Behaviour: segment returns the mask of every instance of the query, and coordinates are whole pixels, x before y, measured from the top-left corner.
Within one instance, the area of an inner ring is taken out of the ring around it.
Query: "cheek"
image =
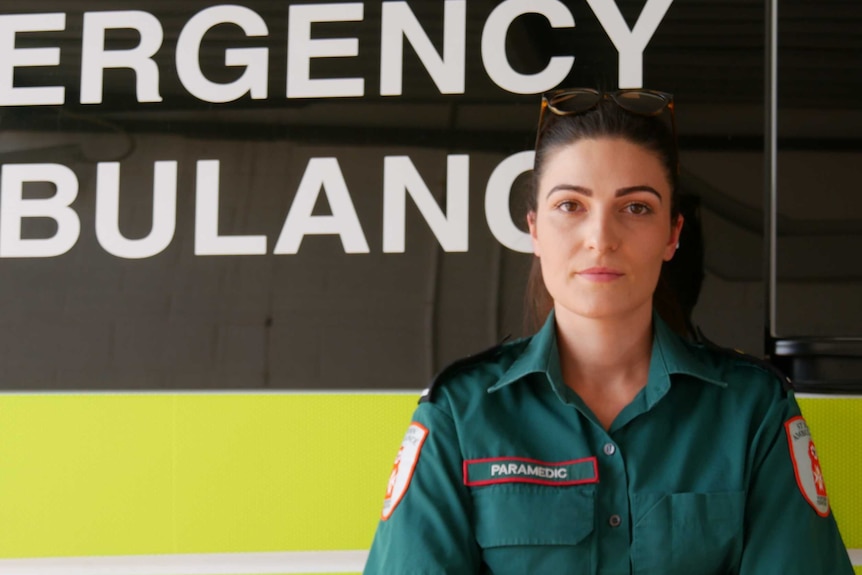
[[[536,223],[536,216],[535,212],[530,212],[527,216],[528,231],[530,235],[533,252],[536,257],[541,257],[541,251],[539,246],[538,229]]]
[[[667,230],[652,229],[649,233],[634,234],[626,243],[624,251],[631,264],[645,274],[651,274],[653,269],[660,269],[663,262],[668,260],[672,257],[675,250],[675,243],[669,243],[670,239]]]
[[[539,212],[535,214],[532,218],[528,218],[529,234],[530,232],[534,255],[543,259],[554,259],[560,241],[559,233],[555,228],[554,223],[541,208]]]

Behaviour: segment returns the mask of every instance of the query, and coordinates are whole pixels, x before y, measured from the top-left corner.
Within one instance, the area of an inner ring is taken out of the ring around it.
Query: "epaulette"
[[[754,365],[772,374],[779,379],[785,392],[793,391],[794,387],[791,379],[776,366],[767,359],[748,354],[738,349],[720,346],[708,339],[699,328],[696,331],[696,337],[695,341],[704,347],[719,354],[734,360],[741,360]]]
[[[433,392],[436,386],[450,376],[466,368],[497,356],[508,339],[508,336],[500,343],[488,349],[455,361],[446,366],[434,376],[427,388],[423,390],[418,403],[431,402]]]

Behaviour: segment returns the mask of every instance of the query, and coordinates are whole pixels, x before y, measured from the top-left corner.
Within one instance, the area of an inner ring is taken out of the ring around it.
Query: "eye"
[[[555,205],[555,209],[565,212],[574,212],[581,211],[583,208],[579,202],[572,200],[564,200],[559,202]]]
[[[633,215],[646,215],[653,212],[652,208],[648,205],[644,203],[640,202],[634,202],[627,204],[624,208],[625,211]]]

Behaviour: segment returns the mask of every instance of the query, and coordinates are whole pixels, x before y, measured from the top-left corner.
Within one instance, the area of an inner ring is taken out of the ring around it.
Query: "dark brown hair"
[[[550,112],[544,126],[539,126],[540,136],[537,141],[531,189],[527,197],[528,211],[536,212],[538,184],[549,156],[559,149],[582,139],[620,138],[641,146],[654,154],[662,164],[670,185],[671,195],[671,221],[676,222],[680,213],[678,193],[678,151],[672,130],[661,116],[643,116],[626,111],[610,100],[605,99],[590,111],[580,114],[557,117]],[[545,320],[553,305],[553,301],[545,286],[541,271],[541,260],[535,256],[529,275],[526,293],[527,327],[534,332]],[[687,334],[689,324],[688,315],[679,302],[663,265],[659,280],[653,299],[654,308],[666,322],[678,333]]]

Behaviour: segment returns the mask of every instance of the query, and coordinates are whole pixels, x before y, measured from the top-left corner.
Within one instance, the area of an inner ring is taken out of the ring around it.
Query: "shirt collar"
[[[670,386],[671,375],[680,374],[691,376],[703,381],[723,387],[728,385],[722,380],[720,366],[714,363],[707,363],[687,343],[674,333],[657,314],[653,314],[654,335],[646,393],[647,404],[653,404],[666,393]],[[554,313],[552,309],[543,327],[531,339],[525,349],[498,381],[488,389],[489,393],[494,392],[533,373],[544,373],[559,395],[563,386],[556,335]]]
[[[546,373],[551,382],[562,382],[562,378],[556,337],[554,312],[552,309],[542,328],[532,337],[524,350],[503,375],[498,382],[489,388],[488,392],[494,392],[519,380],[532,373]]]
[[[677,374],[684,374],[721,387],[727,387],[727,383],[724,379],[722,366],[718,362],[712,361],[710,356],[698,350],[694,344],[688,342],[672,331],[670,327],[660,318],[658,314],[654,312],[654,341],[651,361],[650,378],[652,378],[654,365],[666,375]],[[657,364],[662,363],[661,369]]]

